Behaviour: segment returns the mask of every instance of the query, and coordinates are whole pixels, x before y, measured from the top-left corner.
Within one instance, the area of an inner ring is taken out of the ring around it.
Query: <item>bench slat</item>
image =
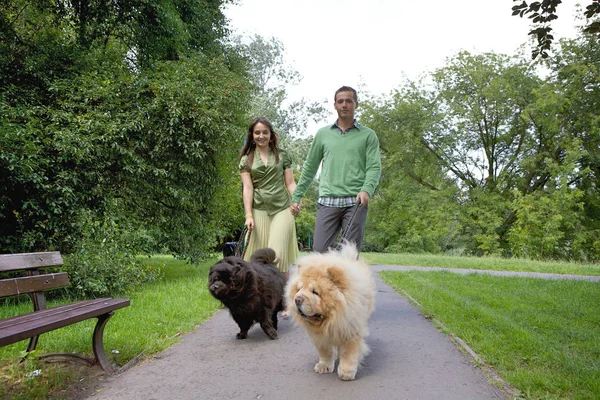
[[[35,269],[45,267],[56,266],[63,265],[63,260],[59,252],[37,252],[35,253],[26,253],[6,254],[0,255],[0,272]]]
[[[69,286],[69,282],[68,273],[61,273],[38,275],[27,277],[0,280],[0,298],[16,295],[34,293],[32,292],[43,291]]]
[[[0,321],[0,346],[4,346],[10,344],[35,336],[91,318],[94,318],[112,311],[129,306],[130,302],[128,299],[93,299],[37,311],[33,313],[25,314]]]

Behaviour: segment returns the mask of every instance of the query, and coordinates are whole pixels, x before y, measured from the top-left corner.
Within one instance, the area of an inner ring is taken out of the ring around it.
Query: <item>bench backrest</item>
[[[68,286],[69,282],[68,274],[63,272],[59,273],[45,274],[40,274],[40,269],[62,265],[63,261],[59,252],[39,252],[37,253],[30,253],[8,254],[0,255],[0,273],[5,272],[24,271],[27,276],[23,277],[0,279],[0,298],[23,294],[30,294],[33,300],[35,310],[44,309],[46,306],[43,291]]]
[[[21,270],[34,270],[47,267],[55,266],[59,266],[63,264],[63,261],[60,252],[40,252],[36,253],[29,253],[7,254],[0,255],[0,272],[16,271]]]

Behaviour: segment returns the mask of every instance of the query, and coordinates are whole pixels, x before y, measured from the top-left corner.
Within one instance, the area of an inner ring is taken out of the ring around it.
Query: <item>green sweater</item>
[[[356,128],[351,129],[344,135],[332,124],[319,129],[314,139],[302,169],[302,172],[292,198],[292,202],[299,202],[312,182],[322,161],[322,168],[320,176],[319,197],[345,197],[356,196],[361,190],[372,196],[379,181],[381,170],[379,143],[378,139],[374,131],[360,124],[356,124]]]

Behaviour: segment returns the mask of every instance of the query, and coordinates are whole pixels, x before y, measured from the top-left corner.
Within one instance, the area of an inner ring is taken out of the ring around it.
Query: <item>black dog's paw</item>
[[[278,337],[277,331],[274,329],[268,329],[270,330],[266,330],[265,332],[270,339],[273,340],[277,339]]]
[[[237,339],[246,339],[248,335],[248,333],[246,332],[239,332],[236,336]]]

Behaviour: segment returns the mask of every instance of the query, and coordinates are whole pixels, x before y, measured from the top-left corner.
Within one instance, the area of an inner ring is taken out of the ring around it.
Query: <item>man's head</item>
[[[348,86],[343,86],[335,92],[334,99],[334,107],[337,112],[340,119],[354,119],[354,114],[357,107],[358,107],[357,94],[356,90]]]

